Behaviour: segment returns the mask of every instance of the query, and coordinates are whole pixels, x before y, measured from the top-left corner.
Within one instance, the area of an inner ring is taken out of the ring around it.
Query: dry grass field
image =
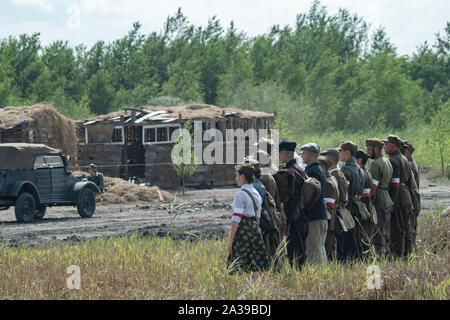
[[[346,266],[333,262],[324,267],[307,264],[301,271],[291,268],[288,262],[282,261],[280,270],[264,272],[258,279],[253,279],[249,274],[241,273],[229,275],[225,267],[227,239],[187,241],[175,241],[170,238],[130,236],[124,237],[99,238],[70,244],[55,243],[42,246],[21,245],[16,247],[0,245],[0,299],[240,299],[448,299],[450,288],[449,268],[450,262],[449,237],[450,231],[450,217],[439,213],[428,212],[419,216],[417,250],[408,260],[361,262]],[[380,269],[380,289],[368,289],[369,274],[366,268],[374,264]],[[79,266],[80,282],[70,282],[77,273],[67,267],[72,265]],[[74,287],[78,284],[81,289],[68,289],[68,282]]]

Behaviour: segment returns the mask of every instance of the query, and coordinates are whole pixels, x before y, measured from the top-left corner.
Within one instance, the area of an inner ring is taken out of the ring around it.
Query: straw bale
[[[168,192],[162,190],[156,186],[143,186],[135,184],[119,178],[113,178],[105,176],[104,180],[106,189],[106,192],[97,196],[97,203],[106,204],[142,203],[169,203],[174,202],[174,196]],[[73,172],[74,176],[88,175],[86,172],[78,171]]]
[[[27,141],[14,141],[17,142],[41,143],[57,149],[61,149],[64,154],[70,154],[73,160],[76,160],[77,150],[77,140],[76,129],[74,121],[58,113],[52,106],[48,105],[37,104],[32,106],[16,107],[6,107],[0,110],[0,129],[3,129],[21,124],[25,119],[27,122]],[[6,136],[8,131],[2,133]]]

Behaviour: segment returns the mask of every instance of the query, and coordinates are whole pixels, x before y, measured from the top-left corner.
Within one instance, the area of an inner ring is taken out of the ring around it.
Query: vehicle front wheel
[[[15,214],[17,221],[22,222],[30,222],[34,219],[36,211],[36,204],[33,195],[27,192],[22,192],[19,196],[16,201],[15,206]]]
[[[85,188],[85,189],[81,191],[78,202],[77,207],[78,212],[81,217],[90,217],[94,214],[96,206],[96,202],[95,195],[94,191],[88,188]]]
[[[46,206],[37,206],[34,218],[39,220],[43,218],[46,212]]]

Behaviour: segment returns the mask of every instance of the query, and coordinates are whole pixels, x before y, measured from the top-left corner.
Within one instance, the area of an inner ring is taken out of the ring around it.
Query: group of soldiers
[[[287,255],[291,263],[300,267],[307,260],[323,264],[329,260],[336,259],[344,263],[360,259],[370,259],[376,256],[389,258],[403,258],[411,254],[415,245],[417,218],[420,210],[419,179],[418,167],[412,157],[414,148],[412,144],[390,134],[385,140],[370,138],[366,140],[366,151],[360,150],[354,142],[344,140],[338,148],[330,148],[321,152],[320,146],[314,143],[305,144],[301,148],[301,162],[295,151],[297,144],[291,141],[282,141],[279,145],[280,170],[274,175],[261,175],[254,184],[264,188],[276,204],[276,208],[280,213],[279,232],[270,234],[262,232],[272,257],[282,237],[287,236]],[[304,187],[310,178],[320,184],[320,194],[311,207],[303,207],[299,201]],[[254,160],[253,164],[259,169],[263,162],[270,167],[269,154],[258,150],[259,161]],[[367,169],[368,159],[373,160]],[[261,156],[267,157],[261,162]],[[383,156],[383,149],[387,157]]]

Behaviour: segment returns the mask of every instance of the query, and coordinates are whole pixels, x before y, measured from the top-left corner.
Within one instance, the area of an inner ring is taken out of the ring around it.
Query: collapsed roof
[[[125,123],[140,123],[144,121],[160,121],[163,123],[168,123],[176,120],[180,118],[185,119],[219,119],[228,117],[249,118],[271,118],[275,115],[263,112],[238,109],[234,107],[222,108],[216,106],[204,104],[192,104],[194,105],[180,106],[173,106],[169,107],[165,106],[144,106],[137,108],[127,108],[123,111],[119,111],[104,115],[100,115],[94,118],[87,120],[83,125],[89,125],[98,122],[102,122],[106,121],[111,122],[120,122],[121,116],[123,116]]]

